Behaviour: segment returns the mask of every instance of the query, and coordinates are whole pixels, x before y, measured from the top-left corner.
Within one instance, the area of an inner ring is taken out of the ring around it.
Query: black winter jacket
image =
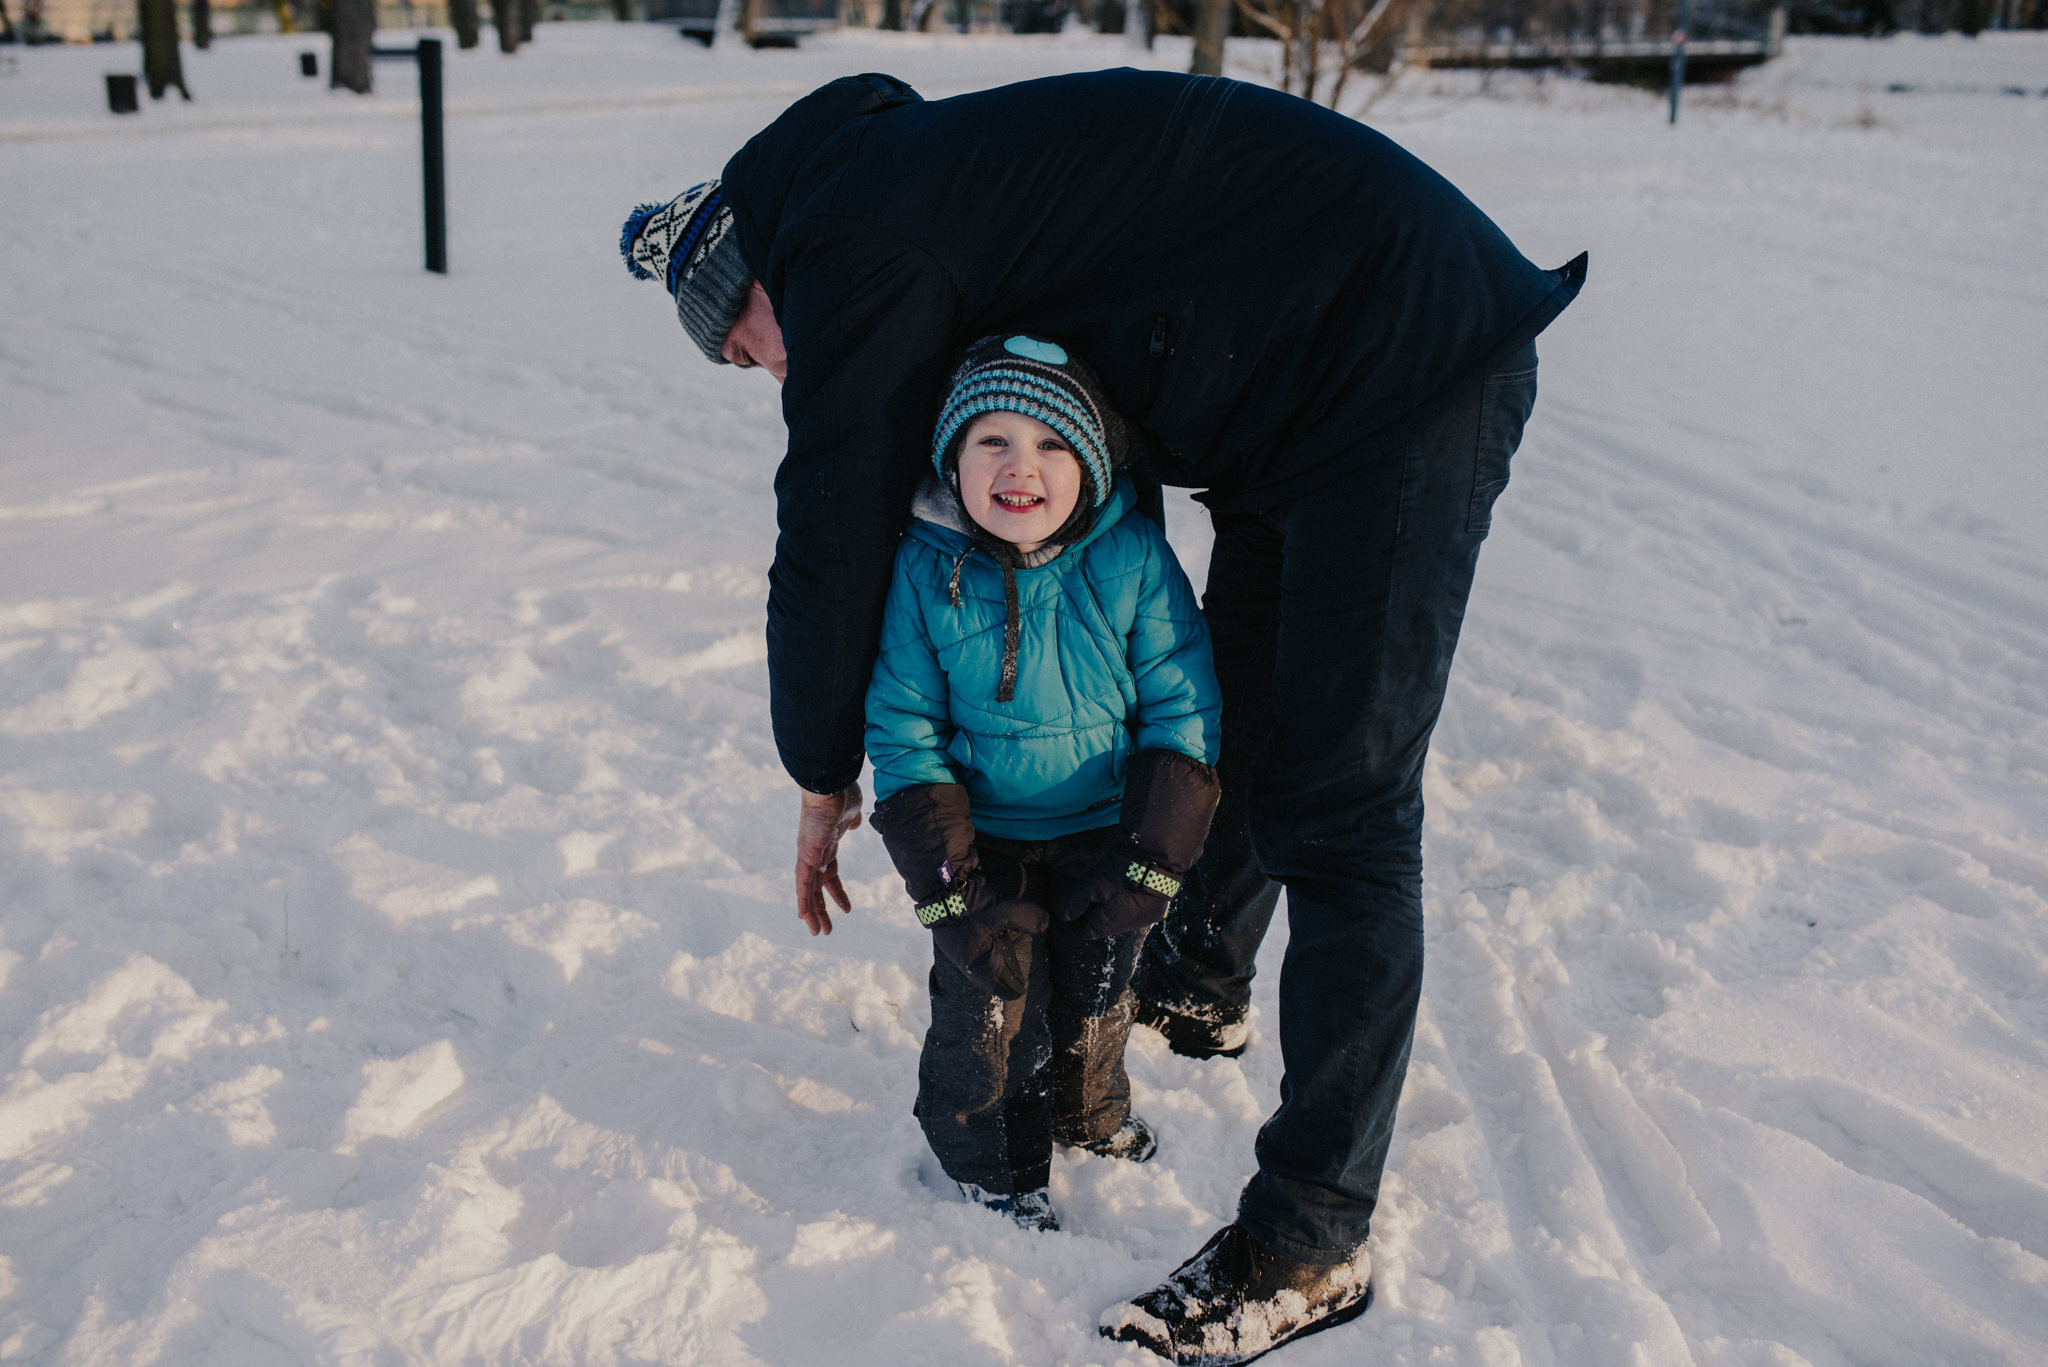
[[[790,441],[776,480],[780,532],[770,580],[769,651],[772,720],[784,767],[806,789],[836,792],[860,771],[864,700],[896,546],[921,477],[948,368],[968,342],[995,332],[1026,329],[1064,341],[1095,368],[1112,403],[1131,419],[1149,473],[1226,509],[1268,506],[1316,488],[1346,462],[1373,458],[1439,393],[1482,373],[1535,336],[1576,296],[1586,258],[1555,272],[1536,268],[1452,185],[1381,134],[1298,98],[1224,79],[1125,69],[1043,79],[929,103],[893,77],[839,79],[800,100],[733,157],[722,173],[741,253],[777,311],[789,362],[782,403]]]

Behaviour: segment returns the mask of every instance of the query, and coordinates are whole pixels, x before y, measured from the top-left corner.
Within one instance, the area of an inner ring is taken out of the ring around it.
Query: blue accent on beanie
[[[634,259],[632,252],[634,243],[649,219],[666,208],[667,204],[644,204],[636,207],[623,225],[620,240],[620,252],[631,275],[637,279],[653,280],[657,277]]]
[[[1014,355],[1058,366],[1067,365],[1069,358],[1067,352],[1055,343],[1024,335],[1009,337],[1003,344],[1005,350]]]

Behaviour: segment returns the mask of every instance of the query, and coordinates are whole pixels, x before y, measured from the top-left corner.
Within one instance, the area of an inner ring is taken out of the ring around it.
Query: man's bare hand
[[[850,912],[850,901],[838,873],[838,845],[844,835],[861,824],[863,793],[857,782],[836,795],[821,795],[802,789],[795,872],[799,917],[808,925],[812,934],[830,934],[834,928],[825,896],[829,895],[843,914]]]

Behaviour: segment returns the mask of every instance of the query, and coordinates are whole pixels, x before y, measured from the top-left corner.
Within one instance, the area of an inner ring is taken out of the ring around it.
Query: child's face
[[[1045,423],[1018,413],[1001,411],[978,416],[966,429],[958,462],[961,499],[970,517],[979,526],[1027,554],[1037,549],[1071,518],[1081,493],[1083,478],[1079,462],[1065,441]]]

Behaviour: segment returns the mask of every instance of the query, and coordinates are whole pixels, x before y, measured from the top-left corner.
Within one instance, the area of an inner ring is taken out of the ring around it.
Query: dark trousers
[[[947,1176],[999,1196],[1034,1191],[1048,1185],[1053,1142],[1079,1144],[1108,1138],[1122,1127],[1130,1111],[1130,1083],[1122,1061],[1136,1001],[1129,987],[1146,930],[1091,941],[1069,925],[1058,923],[1032,940],[1027,991],[1019,1000],[1004,1001],[978,989],[943,954],[936,954],[929,980],[932,1018],[919,1064],[919,1093],[914,1110]],[[998,886],[1051,909],[1065,883],[1085,874],[1118,833],[1113,826],[1041,842],[1019,842],[983,835],[975,842],[983,873]]]
[[[1421,779],[1429,738],[1440,712],[1477,558],[1537,391],[1534,345],[1497,374],[1450,397],[1385,454],[1365,460],[1313,495],[1261,512],[1218,514],[1205,603],[1222,694],[1222,803],[1203,857],[1141,965],[1137,990],[1172,1010],[1236,1014],[1249,1005],[1254,960],[1284,886],[1290,935],[1281,970],[1279,1032],[1284,1068],[1280,1106],[1257,1136],[1258,1171],[1241,1195],[1238,1220],[1267,1249],[1299,1261],[1333,1265],[1366,1242],[1406,1068],[1422,983]]]

